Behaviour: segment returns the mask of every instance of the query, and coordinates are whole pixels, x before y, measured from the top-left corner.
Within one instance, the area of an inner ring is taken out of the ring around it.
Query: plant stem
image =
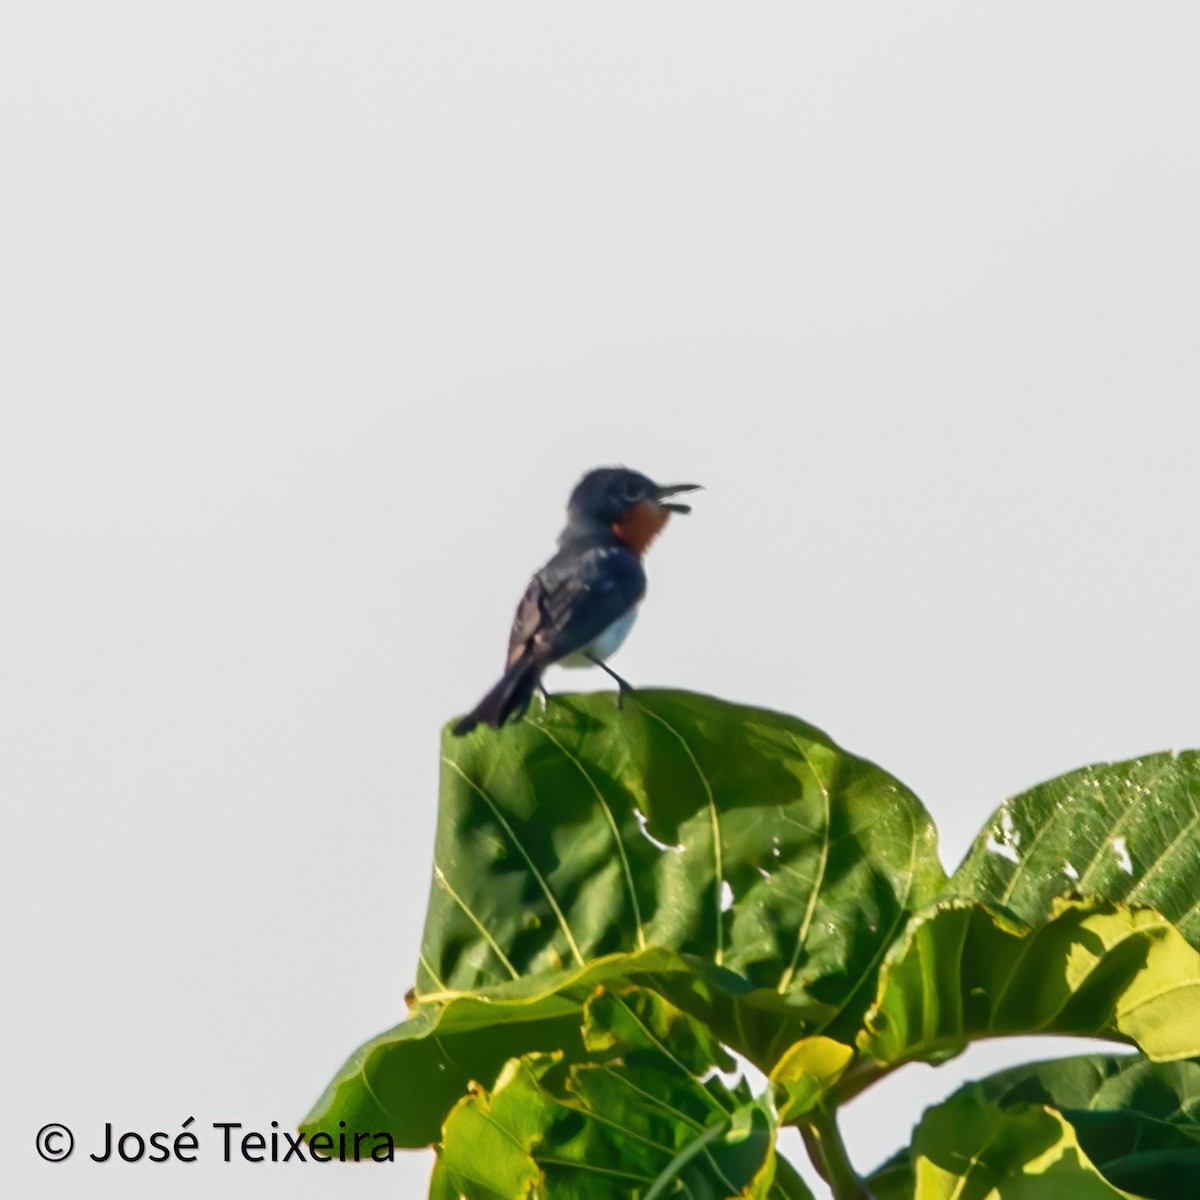
[[[820,1175],[830,1186],[835,1200],[873,1200],[862,1179],[856,1173],[850,1161],[833,1112],[819,1109],[811,1113],[801,1127],[802,1135],[810,1156]]]
[[[730,1119],[727,1115],[725,1119],[706,1128],[703,1133],[685,1146],[660,1173],[646,1195],[645,1200],[654,1200],[666,1194],[666,1189],[678,1180],[679,1175],[688,1162],[704,1150],[707,1144],[722,1136],[729,1130]]]
[[[866,1057],[860,1057],[854,1061],[844,1075],[832,1089],[825,1102],[832,1107],[838,1107],[846,1103],[864,1090],[895,1070],[899,1064],[884,1064]]]

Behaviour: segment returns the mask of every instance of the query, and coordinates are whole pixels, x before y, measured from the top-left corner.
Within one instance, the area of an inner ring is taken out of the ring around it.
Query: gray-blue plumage
[[[658,485],[642,474],[622,468],[604,468],[587,473],[574,490],[568,505],[568,517],[555,555],[534,575],[516,611],[510,635],[505,672],[494,688],[454,728],[454,734],[463,735],[481,723],[497,728],[514,713],[524,712],[545,668],[555,663],[571,666],[603,663],[620,646],[632,625],[647,584],[640,556],[672,512],[688,512],[688,506],[670,501],[670,496],[695,489],[696,485]]]

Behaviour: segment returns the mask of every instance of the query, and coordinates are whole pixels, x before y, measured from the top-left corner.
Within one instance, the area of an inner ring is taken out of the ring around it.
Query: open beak
[[[683,493],[701,490],[702,485],[690,484],[661,485],[655,490],[654,501],[658,506],[672,512],[684,514],[691,512],[690,505],[681,503],[668,502],[670,497]]]

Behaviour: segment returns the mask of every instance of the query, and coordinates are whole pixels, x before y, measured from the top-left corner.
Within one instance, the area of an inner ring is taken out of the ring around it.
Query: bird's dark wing
[[[637,557],[622,548],[604,546],[582,552],[560,553],[535,575],[519,605],[511,631],[508,658],[509,666],[528,653],[547,666],[588,644],[639,601],[645,589],[645,577]]]
[[[524,655],[543,620],[543,608],[545,589],[539,575],[534,575],[517,608],[510,633],[507,666],[511,666]]]

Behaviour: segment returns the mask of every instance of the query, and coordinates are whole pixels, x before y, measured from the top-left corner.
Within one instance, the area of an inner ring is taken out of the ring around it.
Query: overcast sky
[[[739,4],[71,3],[7,1],[0,10],[0,726],[6,1041],[3,1176],[36,1197],[412,1197],[423,1195],[430,1157],[413,1153],[391,1168],[110,1165],[39,1162],[33,1134],[58,1120],[92,1143],[106,1122],[174,1132],[185,1118],[293,1126],[355,1045],[398,1020],[415,970],[435,822],[438,729],[494,682],[519,592],[553,546],[570,486],[591,465],[617,463],[708,487],[652,550],[644,612],[614,665],[634,683],[687,687],[797,713],[906,780],[933,811],[949,866],[1003,797],[1085,762],[1200,744],[1197,515],[1200,382],[1200,9],[1190,4]],[[852,1107],[844,1121],[855,1163],[868,1169],[902,1143],[922,1107],[1022,1050],[998,1043],[938,1071],[913,1067]]]

